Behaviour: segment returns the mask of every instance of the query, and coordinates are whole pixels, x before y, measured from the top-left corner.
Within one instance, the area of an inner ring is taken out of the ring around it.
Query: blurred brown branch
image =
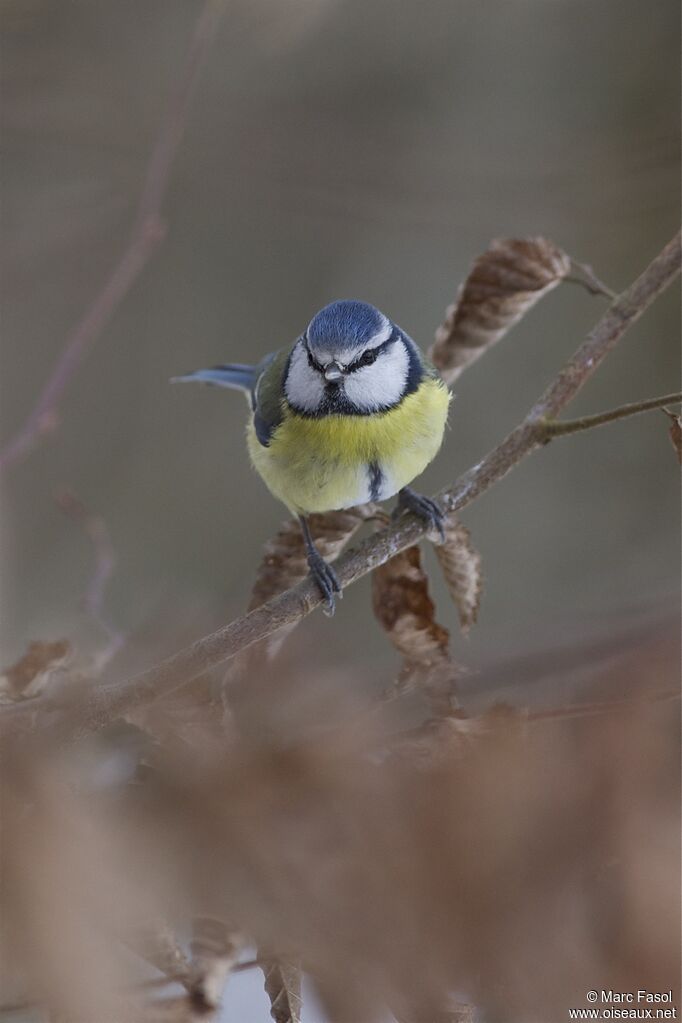
[[[19,431],[0,451],[0,473],[28,455],[35,446],[58,426],[60,401],[74,374],[90,347],[96,340],[165,236],[166,228],[161,218],[161,209],[173,163],[185,130],[190,102],[200,69],[216,30],[223,6],[223,0],[207,0],[198,18],[183,69],[173,90],[147,169],[135,220],[127,246],[112,270],[103,287],[86,310],[63,347],[51,374],[27,419]]]
[[[680,270],[680,237],[679,233],[611,306],[519,425],[494,450],[435,497],[448,513],[467,506],[551,437],[552,420],[575,396],[628,329],[677,276]],[[99,730],[121,714],[162,697],[280,629],[303,618],[322,602],[312,580],[305,580],[155,666],[121,683],[93,687],[77,704],[68,724],[56,724],[73,735]],[[341,558],[336,567],[343,588],[367,574],[400,552],[415,544],[425,533],[424,523],[407,513]],[[39,701],[32,701],[32,708],[9,708],[2,713],[13,732],[20,729],[22,719],[29,728],[39,708]]]

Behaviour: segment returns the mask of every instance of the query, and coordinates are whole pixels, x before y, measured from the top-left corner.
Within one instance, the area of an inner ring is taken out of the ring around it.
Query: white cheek
[[[300,342],[295,348],[292,354],[285,383],[285,394],[289,404],[295,408],[308,412],[314,412],[319,407],[324,395],[324,383],[320,374],[310,366],[307,354]]]
[[[349,400],[359,408],[369,411],[379,408],[394,405],[401,399],[405,388],[409,365],[408,352],[402,343],[396,343],[378,357],[374,364],[358,370],[348,376],[344,383],[345,393]]]

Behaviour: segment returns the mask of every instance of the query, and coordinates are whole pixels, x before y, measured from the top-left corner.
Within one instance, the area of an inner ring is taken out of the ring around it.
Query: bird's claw
[[[436,531],[440,538],[441,543],[445,543],[446,538],[445,531],[445,515],[435,500],[414,491],[407,486],[399,492],[399,507],[413,513],[428,525],[429,531]]]
[[[335,610],[335,594],[342,598],[342,587],[334,570],[317,551],[309,553],[307,558],[310,574],[320,591],[324,599],[323,611],[326,616],[333,617]]]

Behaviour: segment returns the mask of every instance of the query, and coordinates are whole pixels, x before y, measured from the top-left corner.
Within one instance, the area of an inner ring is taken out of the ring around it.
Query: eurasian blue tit
[[[435,502],[414,492],[408,485],[431,462],[441,446],[451,397],[443,381],[408,334],[371,305],[360,301],[343,300],[331,303],[315,315],[304,332],[290,345],[266,357],[256,366],[232,364],[197,371],[174,380],[199,382],[246,391],[251,409],[246,438],[252,462],[273,495],[281,500],[300,521],[311,574],[324,597],[326,613],[333,614],[335,594],[342,592],[335,572],[315,548],[306,517],[311,513],[337,510],[398,495],[399,504],[420,516],[432,527],[443,533],[443,514]]]

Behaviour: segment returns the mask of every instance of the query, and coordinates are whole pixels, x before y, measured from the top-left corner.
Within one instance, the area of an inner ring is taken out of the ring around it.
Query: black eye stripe
[[[391,336],[379,345],[373,348],[367,349],[344,369],[346,373],[351,373],[362,368],[372,365],[383,352],[389,349],[392,344],[397,340],[399,336],[395,330]],[[308,339],[306,333],[301,337],[309,365],[318,372],[325,373],[325,367],[317,361],[310,349]]]
[[[314,369],[321,373],[325,372],[324,371],[324,367],[319,363],[317,361],[312,354],[308,346],[306,339],[304,337],[304,346],[306,353],[309,365]]]
[[[372,365],[380,355],[390,347],[397,338],[393,335],[384,342],[374,348],[366,350],[362,355],[347,367],[347,372],[353,372],[366,366]]]

